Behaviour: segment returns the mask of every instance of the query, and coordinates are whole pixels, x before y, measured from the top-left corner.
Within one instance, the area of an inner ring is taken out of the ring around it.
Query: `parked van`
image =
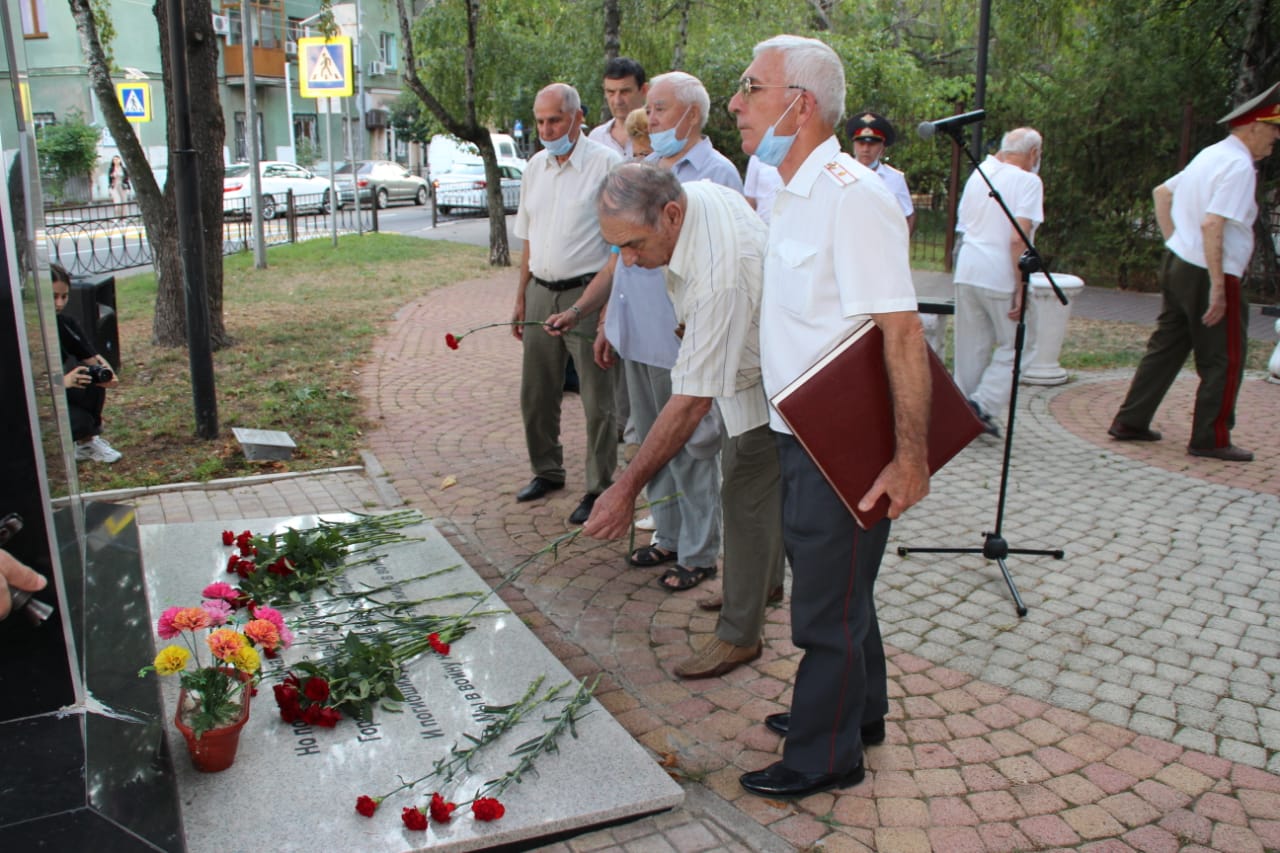
[[[441,174],[451,171],[455,164],[480,162],[479,152],[475,145],[448,134],[437,134],[431,138],[428,147],[428,166],[433,175]],[[521,157],[513,139],[510,135],[502,133],[490,133],[491,139],[495,149],[498,165],[508,165],[523,170],[527,161]]]

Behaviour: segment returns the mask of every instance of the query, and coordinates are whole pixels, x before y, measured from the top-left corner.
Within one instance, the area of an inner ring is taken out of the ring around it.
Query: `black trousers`
[[[793,643],[804,652],[796,676],[783,760],[786,767],[806,773],[848,772],[862,759],[860,725],[882,719],[888,712],[886,662],[874,603],[874,586],[891,524],[887,518],[868,531],[862,530],[796,439],[788,434],[776,434],[782,482],[783,539],[793,575],[791,606]]]
[[[67,388],[66,393],[73,438],[79,443],[100,434],[102,425],[102,414],[105,402],[106,390],[99,386],[94,385],[83,388]]]
[[[1200,379],[1195,401],[1190,447],[1215,448],[1230,446],[1230,433],[1235,421],[1235,404],[1242,381],[1247,338],[1247,304],[1242,298],[1240,280],[1234,276],[1226,276],[1226,312],[1223,319],[1209,327],[1200,320],[1208,306],[1210,286],[1208,271],[1185,261],[1168,251],[1161,268],[1162,309],[1126,397],[1115,418],[1122,424],[1137,429],[1148,428],[1159,406],[1190,354],[1194,354],[1195,368]]]

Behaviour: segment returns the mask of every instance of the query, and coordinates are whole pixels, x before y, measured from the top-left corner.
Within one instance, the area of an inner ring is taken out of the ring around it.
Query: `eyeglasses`
[[[762,84],[755,81],[749,77],[743,77],[738,82],[736,93],[740,95],[744,100],[749,99],[752,94],[758,90],[770,88],[777,88],[796,89],[807,92],[808,90],[802,86],[791,84]]]

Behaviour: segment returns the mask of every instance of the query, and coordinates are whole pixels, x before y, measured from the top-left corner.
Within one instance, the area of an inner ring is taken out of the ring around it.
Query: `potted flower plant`
[[[159,617],[157,631],[162,640],[181,638],[182,644],[171,644],[161,649],[150,666],[142,668],[140,676],[153,671],[163,676],[178,675],[181,687],[175,724],[183,734],[195,768],[209,773],[224,770],[234,762],[240,731],[249,718],[249,703],[261,666],[260,648],[270,656],[292,639],[278,612],[269,608],[236,611],[230,601],[218,595],[227,584],[215,584],[205,589],[205,600],[198,607],[171,607]],[[209,655],[205,659],[201,646]]]

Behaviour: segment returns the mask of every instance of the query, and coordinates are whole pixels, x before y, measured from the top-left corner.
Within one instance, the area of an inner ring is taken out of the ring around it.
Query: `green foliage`
[[[398,139],[409,142],[428,143],[433,135],[444,132],[444,128],[436,118],[410,90],[404,90],[389,107],[391,127],[395,130]]]
[[[38,131],[37,144],[41,172],[52,180],[54,196],[60,198],[66,181],[71,178],[90,175],[97,164],[98,154],[98,145],[101,135],[100,129],[86,123],[81,112],[73,109],[69,111],[64,121],[58,124],[44,126]]]
[[[297,140],[295,146],[295,153],[296,163],[301,166],[308,168],[317,162],[320,153],[319,146],[308,137],[303,136]]]

